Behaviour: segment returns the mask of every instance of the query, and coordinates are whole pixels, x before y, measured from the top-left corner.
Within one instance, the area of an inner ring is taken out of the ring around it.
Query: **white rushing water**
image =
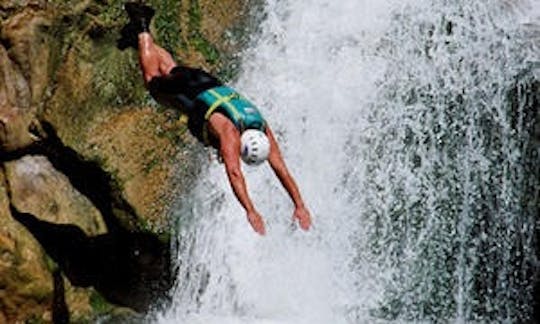
[[[538,167],[526,162],[538,157],[537,148],[531,148],[530,84],[538,71],[538,32],[534,30],[540,14],[538,1],[472,1],[313,0],[307,1],[267,0],[266,17],[252,47],[244,52],[243,71],[234,86],[259,106],[278,137],[285,158],[313,216],[313,229],[306,233],[290,225],[293,205],[268,166],[244,169],[252,199],[266,221],[268,235],[261,237],[253,232],[229,186],[223,166],[213,161],[190,197],[184,197],[179,215],[178,282],[170,309],[155,316],[158,323],[278,323],[282,324],[321,323],[371,323],[384,320],[408,321],[445,319],[459,321],[486,319],[516,321],[530,313],[531,277],[534,261],[534,215],[538,210],[537,184]]]

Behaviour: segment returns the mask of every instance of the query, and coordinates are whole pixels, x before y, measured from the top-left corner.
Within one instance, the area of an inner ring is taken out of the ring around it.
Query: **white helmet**
[[[265,133],[259,130],[253,129],[248,129],[242,133],[241,138],[241,157],[244,162],[250,165],[258,165],[265,161],[268,157],[270,149],[269,141]]]

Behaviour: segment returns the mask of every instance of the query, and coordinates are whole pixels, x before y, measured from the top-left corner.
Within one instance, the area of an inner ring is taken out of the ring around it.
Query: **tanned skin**
[[[246,212],[247,218],[254,231],[263,236],[266,232],[264,220],[253,204],[248,192],[246,182],[241,169],[240,155],[241,151],[241,134],[232,122],[223,114],[215,111],[208,120],[208,128],[211,134],[216,138],[218,143],[216,147],[220,152],[231,187],[236,197]],[[295,207],[293,215],[293,222],[298,221],[300,228],[307,231],[311,225],[311,216],[304,203],[297,185],[289,171],[284,161],[276,140],[270,127],[266,127],[266,132],[270,145],[270,150],[268,161],[271,167],[290,197]],[[138,34],[138,49],[140,66],[146,86],[152,78],[167,75],[177,64],[167,51],[155,43],[150,33],[145,32]]]

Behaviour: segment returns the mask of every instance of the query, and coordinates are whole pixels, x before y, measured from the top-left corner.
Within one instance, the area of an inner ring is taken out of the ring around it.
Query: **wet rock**
[[[38,138],[32,134],[29,130],[35,122],[32,115],[23,113],[20,109],[12,108],[10,109],[6,108],[4,109],[0,109],[0,152],[8,152],[25,147],[33,143]]]
[[[92,318],[98,311],[92,308],[90,297],[97,294],[115,305],[122,305],[143,312],[167,290],[173,278],[167,247],[168,217],[176,197],[186,193],[201,167],[200,156],[202,149],[186,131],[186,127],[175,115],[167,116],[149,99],[142,83],[136,55],[133,51],[118,51],[115,46],[119,30],[127,18],[122,9],[122,1],[3,0],[0,6],[0,323],[32,320],[49,322]],[[249,8],[246,0],[214,1],[188,1],[182,0],[165,15],[159,13],[153,31],[185,63],[232,75],[223,58],[229,58],[242,46],[231,41],[232,30],[242,24]],[[70,233],[56,248],[55,231]],[[79,251],[85,251],[84,260],[76,258]],[[159,9],[163,2],[151,1]],[[107,268],[112,263],[117,272]]]

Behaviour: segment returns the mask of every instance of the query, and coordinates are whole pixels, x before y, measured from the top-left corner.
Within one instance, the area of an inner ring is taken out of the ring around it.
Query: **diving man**
[[[262,236],[266,232],[264,222],[260,214],[255,208],[249,196],[241,167],[240,158],[247,164],[257,165],[267,160],[279,180],[288,193],[295,207],[292,219],[298,222],[303,231],[311,227],[311,216],[303,201],[298,187],[284,161],[275,138],[268,124],[255,105],[210,74],[202,70],[177,65],[170,53],[155,43],[148,28],[155,11],[149,6],[131,2],[124,6],[131,20],[122,30],[118,45],[121,50],[130,47],[138,49],[139,61],[146,87],[154,98],[161,104],[173,107],[188,116],[188,128],[195,137],[206,145],[210,145],[218,150],[224,163],[228,179],[235,195],[246,212],[248,220],[254,230]]]

